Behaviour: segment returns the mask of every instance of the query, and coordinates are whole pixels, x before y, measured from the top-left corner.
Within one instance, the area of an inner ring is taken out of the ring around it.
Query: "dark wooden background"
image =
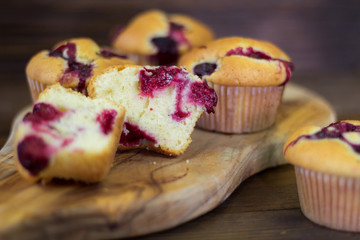
[[[23,73],[23,66],[30,57],[39,50],[52,46],[55,42],[67,38],[82,36],[88,36],[93,38],[101,44],[107,44],[109,30],[119,24],[124,24],[136,13],[151,8],[158,8],[171,12],[179,12],[188,14],[208,24],[215,32],[218,37],[237,35],[269,40],[273,42],[289,53],[296,65],[296,71],[349,71],[359,68],[360,42],[360,2],[356,0],[336,1],[306,0],[261,0],[255,1],[217,0],[155,0],[151,1],[143,0],[87,0],[37,1],[14,0],[10,1],[2,1],[0,13],[1,23],[1,64],[9,74],[13,71]],[[16,62],[20,65],[17,69],[5,67],[12,66],[12,62]]]
[[[350,116],[355,104],[351,100],[347,91],[356,94],[354,88],[358,90],[359,85],[346,89],[341,85],[349,83],[346,79],[351,78],[359,79],[360,69],[360,1],[356,0],[339,1],[303,0],[260,0],[256,1],[250,0],[241,1],[233,0],[155,0],[151,1],[145,0],[74,0],[50,1],[40,0],[34,1],[18,0],[0,2],[0,86],[2,90],[8,85],[13,91],[2,92],[0,96],[1,108],[8,110],[10,114],[0,117],[1,133],[6,133],[10,126],[9,119],[24,105],[30,101],[30,96],[26,91],[26,84],[24,70],[26,63],[34,54],[43,49],[47,49],[60,40],[73,37],[87,36],[104,45],[109,43],[109,31],[119,24],[124,24],[136,13],[151,8],[159,8],[169,12],[178,12],[188,14],[208,24],[214,31],[217,37],[237,35],[268,40],[278,45],[290,55],[295,65],[295,72],[293,81],[310,87],[323,94],[323,84],[334,84],[340,87],[333,88],[340,92],[327,93],[331,101],[336,107],[336,102],[332,100],[332,94],[344,94],[344,98],[350,101],[343,111],[346,117]],[[10,98],[14,93],[21,92],[26,95],[16,98]]]
[[[109,31],[119,24],[124,24],[136,13],[151,8],[159,8],[166,11],[189,14],[209,25],[219,37],[237,35],[267,40],[276,44],[288,53],[295,65],[295,72],[292,81],[321,94],[331,103],[338,114],[338,119],[360,119],[360,0],[335,1],[313,0],[246,0],[242,1],[232,0],[153,0],[72,0],[52,1],[2,0],[0,6],[0,146],[4,143],[8,135],[12,119],[21,108],[31,103],[24,72],[27,61],[40,50],[49,48],[58,41],[68,38],[86,36],[92,38],[102,45],[108,44]],[[202,217],[175,229],[144,238],[201,238],[214,239],[242,237],[246,239],[341,239],[359,239],[360,235],[336,232],[316,226],[304,218],[299,209],[294,174],[290,165],[280,168],[266,171],[251,178],[241,185],[229,199],[218,208]]]
[[[276,44],[289,54],[295,65],[294,81],[322,92],[322,84],[346,84],[343,79],[355,77],[359,80],[360,68],[360,1],[356,0],[339,1],[303,0],[260,0],[256,1],[250,0],[241,1],[231,0],[150,0],[73,0],[51,1],[39,0],[35,1],[19,0],[0,2],[0,87],[14,84],[13,88],[27,89],[24,71],[27,62],[34,54],[43,49],[47,49],[57,42],[67,38],[85,36],[91,37],[99,43],[105,45],[109,43],[109,31],[117,25],[126,23],[134,14],[150,8],[159,8],[169,12],[178,12],[188,14],[208,24],[214,31],[217,37],[237,35],[267,40]],[[12,91],[0,95],[1,108],[10,108],[11,115],[15,114],[19,108],[30,101],[29,93],[10,102],[7,94]],[[0,125],[5,127],[5,132],[9,127],[8,116],[0,116]],[[349,95],[341,87],[339,94],[345,94],[346,99]],[[308,79],[322,79],[321,83]],[[352,108],[348,106],[350,113]]]

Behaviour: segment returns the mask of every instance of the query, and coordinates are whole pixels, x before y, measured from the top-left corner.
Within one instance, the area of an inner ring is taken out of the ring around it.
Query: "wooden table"
[[[152,6],[145,1],[133,1],[134,3],[123,3],[124,7],[121,11],[110,10],[122,4],[115,4],[101,5],[99,1],[80,1],[71,5],[71,1],[63,1],[60,10],[56,10],[56,6],[51,7],[46,1],[39,1],[35,4],[18,1],[11,1],[2,8],[3,25],[7,28],[3,32],[0,49],[0,147],[4,144],[7,138],[13,117],[23,107],[30,103],[30,95],[27,89],[24,72],[26,61],[37,51],[50,46],[57,41],[69,37],[78,36],[77,32],[80,28],[79,35],[87,35],[105,43],[105,37],[101,35],[103,30],[99,30],[101,24],[107,23],[109,28],[116,20],[116,15],[126,14],[121,17],[121,21],[125,21],[126,17],[139,10]],[[306,239],[360,239],[360,234],[335,231],[324,228],[314,224],[305,218],[300,210],[293,167],[287,165],[281,167],[270,169],[253,176],[240,185],[228,199],[214,210],[196,219],[170,230],[141,237],[145,239]],[[324,54],[321,59],[329,58],[330,65],[326,66],[324,62],[317,62],[311,57],[311,65],[302,58],[301,47],[292,49],[284,41],[285,47],[299,59],[300,65],[292,81],[318,93],[327,99],[337,112],[339,119],[360,119],[360,73],[356,68],[355,57],[352,63],[346,54],[339,56],[345,59],[336,61],[332,59],[330,53]],[[201,9],[196,13],[196,9],[190,8],[190,1],[181,1],[185,5],[168,3],[162,6],[171,11],[179,10],[195,14],[213,24],[220,31],[220,35],[228,35],[233,31],[237,30],[233,24],[223,28]],[[78,21],[80,17],[76,18],[78,13],[88,21],[94,13],[96,17],[106,19],[90,27],[83,21],[77,22],[79,27],[74,27],[73,22],[50,17],[51,14],[64,14],[65,12]],[[232,9],[231,4],[237,2],[228,0],[224,2],[224,8],[218,14],[219,19],[224,20],[226,16],[239,10],[240,3]],[[220,6],[212,0],[207,6],[205,1],[199,1],[196,6],[199,7],[202,2],[207,10],[216,9]],[[348,17],[338,23],[344,25],[356,19],[359,27],[359,19]],[[244,9],[263,13],[253,5],[245,4]],[[266,36],[252,32],[248,26],[246,33],[253,36]],[[62,34],[59,30],[64,22],[69,25]],[[350,41],[350,45],[358,41],[360,35],[356,32],[355,39]],[[305,41],[295,43],[309,47],[309,43]],[[334,47],[326,45],[322,48],[324,52]],[[155,6],[161,7],[164,1],[156,1]],[[103,13],[107,8],[110,12],[110,17]],[[358,56],[359,46],[352,52]],[[279,43],[276,37],[270,34],[269,37]],[[84,14],[81,10],[86,4],[87,10]],[[354,4],[354,11],[359,8],[359,4]],[[283,10],[292,10],[286,4]],[[336,10],[336,6],[329,6],[330,10]],[[306,7],[297,6],[301,10],[305,11]],[[297,16],[296,20],[299,24],[301,20]],[[258,21],[249,24],[257,25]],[[274,5],[271,10],[277,9]],[[333,30],[330,26],[328,32]],[[318,66],[318,71],[313,70]]]
[[[142,237],[144,239],[231,239],[235,238],[258,239],[303,239],[307,238],[326,239],[358,239],[360,235],[335,231],[321,227],[307,220],[301,212],[298,199],[294,171],[292,166],[287,165],[277,168],[269,169],[251,177],[241,184],[226,201],[212,211],[194,220],[172,229]],[[330,85],[325,83],[330,79],[325,77],[298,79],[296,82],[320,92],[335,108],[338,114],[338,119],[360,119],[360,107],[353,103],[360,102],[360,96],[356,94],[356,89],[360,89],[360,83],[355,77],[347,76],[333,76],[332,82],[339,82],[339,84]],[[0,91],[0,96],[4,98],[0,108],[1,123],[0,130],[0,145],[2,146],[7,138],[13,116],[24,106],[30,103],[30,96],[28,92],[26,82],[20,82],[1,84]],[[333,92],[348,92],[343,95],[333,94]]]

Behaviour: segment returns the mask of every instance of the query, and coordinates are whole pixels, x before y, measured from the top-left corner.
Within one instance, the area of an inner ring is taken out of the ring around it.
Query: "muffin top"
[[[360,121],[354,120],[347,120],[333,123],[324,128],[313,126],[304,127],[298,130],[288,138],[284,146],[284,156],[292,164],[305,168],[316,171],[344,176],[355,177],[360,177]]]
[[[206,26],[202,23],[188,16],[180,14],[166,14],[165,12],[158,10],[149,10],[135,16],[129,23],[115,38],[113,42],[114,47],[126,53],[133,53],[145,55],[153,55],[161,51],[167,50],[170,51],[177,51],[181,54],[183,53],[192,47],[197,47],[213,39],[213,32]]]
[[[203,46],[196,48],[185,54],[180,59],[178,65],[183,66],[193,73],[206,80],[215,83],[230,86],[251,86],[255,87],[266,86],[276,86],[284,84],[290,80],[292,73],[293,66],[289,57],[280,49],[271,43],[242,37],[230,37],[220,39],[210,42]]]
[[[26,75],[31,79],[38,82],[49,85],[58,82],[65,87],[83,89],[87,86],[90,77],[108,66],[118,64],[131,64],[132,62],[125,57],[114,52],[108,49],[101,48],[92,40],[88,38],[74,38],[57,43],[51,50],[45,50],[41,51],[31,58],[26,68]]]

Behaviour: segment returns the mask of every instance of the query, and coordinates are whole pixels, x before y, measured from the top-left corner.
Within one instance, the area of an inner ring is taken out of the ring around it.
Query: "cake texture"
[[[149,10],[136,15],[131,21],[114,36],[113,42],[113,46],[117,49],[125,53],[130,54],[134,57],[134,61],[141,65],[172,65],[176,63],[179,57],[193,47],[200,46],[213,39],[213,33],[208,27],[194,18],[180,14],[168,14],[159,10]]]
[[[284,146],[284,155],[287,161],[294,165],[295,169],[300,202],[302,211],[306,217],[316,223],[333,229],[360,232],[360,121],[350,120],[348,121],[341,121],[333,123],[326,127],[322,128],[314,126],[308,126],[300,129],[293,133],[287,140]]]
[[[204,80],[215,90],[219,98],[219,103],[215,115],[205,115],[198,121],[198,126],[205,129],[229,133],[238,133],[259,131],[268,128],[274,123],[276,115],[282,96],[285,84],[290,80],[292,73],[293,65],[289,57],[280,49],[271,43],[263,41],[240,37],[229,37],[216,40],[208,43],[203,46],[193,49],[181,57],[178,64]]]
[[[90,77],[105,68],[112,65],[127,64],[132,64],[131,60],[127,59],[125,55],[121,55],[107,48],[101,48],[92,40],[88,38],[75,38],[63,41],[57,44],[50,50],[43,50],[33,56],[27,65],[26,70],[27,78],[33,101],[37,100],[38,96],[47,86],[58,83],[67,88],[72,88],[75,90],[86,94],[86,89]]]
[[[125,112],[124,108],[106,99],[91,99],[79,93],[63,87],[58,83],[49,87],[41,93],[31,112],[27,113],[17,128],[14,141],[15,161],[19,173],[25,178],[31,181],[48,181],[54,178],[69,179],[91,183],[101,181],[107,174],[112,164],[120,137],[122,129]]]
[[[162,66],[158,67],[126,66],[112,66],[92,78],[88,88],[89,96],[96,99],[108,98],[113,101],[126,108],[126,115],[120,142],[119,149],[145,148],[169,155],[178,155],[184,152],[190,143],[193,130],[196,122],[202,113],[205,111],[209,113],[214,112],[214,107],[217,101],[216,93],[196,76],[189,73],[183,69],[174,66],[168,67]]]

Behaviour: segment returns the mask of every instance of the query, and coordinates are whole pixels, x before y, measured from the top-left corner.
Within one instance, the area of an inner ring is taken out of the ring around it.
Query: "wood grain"
[[[227,198],[240,183],[250,176],[264,169],[286,163],[282,155],[282,145],[288,135],[297,128],[309,124],[325,125],[335,120],[335,115],[329,104],[320,97],[299,86],[289,84],[284,94],[284,101],[280,108],[275,125],[268,130],[252,134],[238,135],[212,133],[196,129],[192,136],[193,142],[184,154],[176,158],[172,158],[141,150],[123,152],[117,154],[110,174],[102,183],[94,185],[86,185],[58,180],[46,185],[28,183],[17,174],[13,165],[11,149],[4,147],[0,156],[0,239],[34,239],[49,238],[62,239],[67,238],[93,239],[135,236],[158,231],[175,226],[197,217],[213,209]]]

